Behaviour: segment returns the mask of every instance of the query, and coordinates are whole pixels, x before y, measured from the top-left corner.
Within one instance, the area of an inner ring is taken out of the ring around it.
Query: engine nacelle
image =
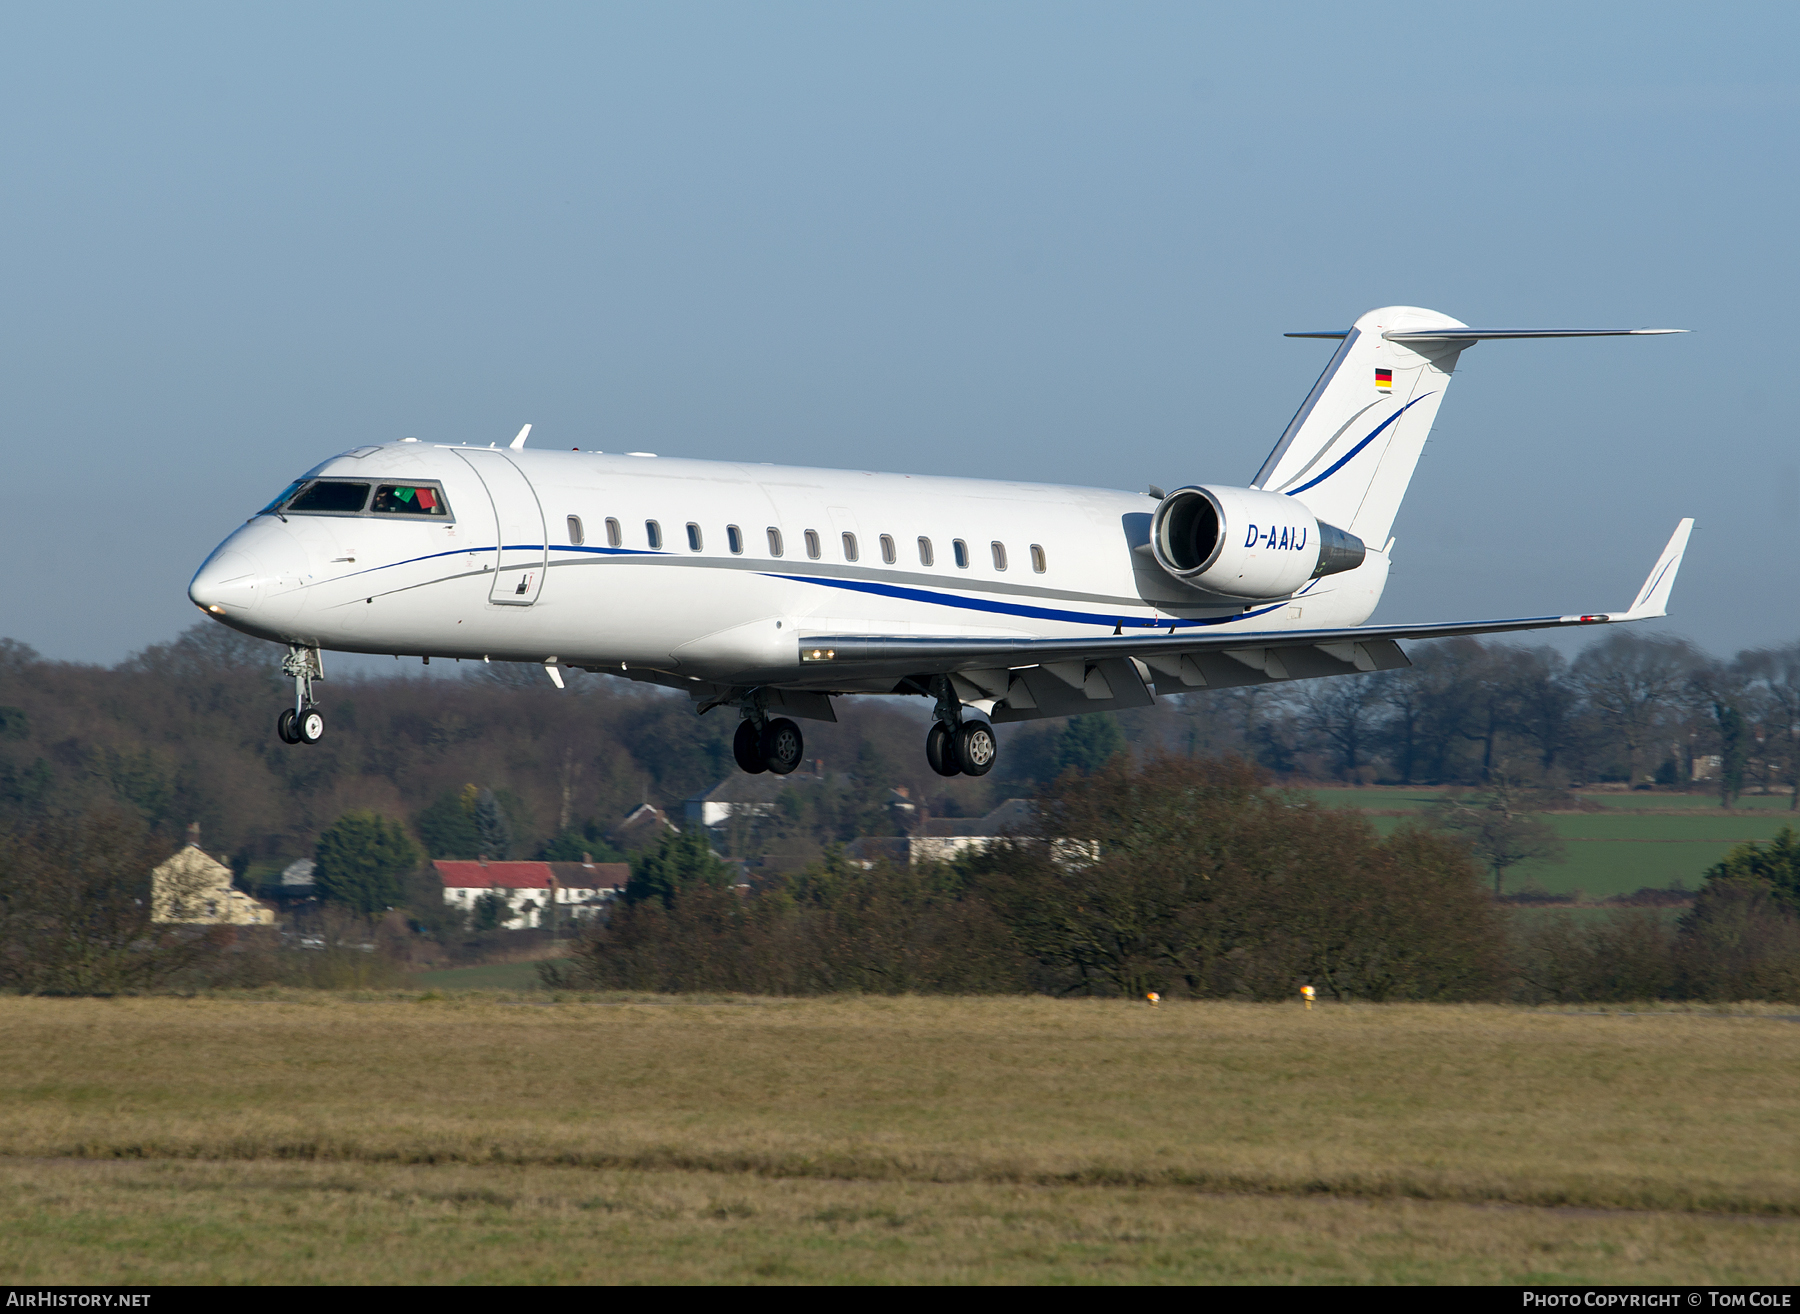
[[[1286,597],[1313,578],[1357,568],[1365,558],[1366,546],[1355,536],[1318,520],[1298,499],[1259,490],[1227,487],[1189,486],[1172,491],[1161,502],[1152,518],[1149,543],[1157,563],[1178,580],[1217,595],[1253,599]]]

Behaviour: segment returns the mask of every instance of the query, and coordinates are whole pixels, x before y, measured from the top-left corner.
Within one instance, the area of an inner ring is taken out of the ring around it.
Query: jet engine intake
[[[1366,547],[1357,537],[1319,520],[1297,499],[1260,490],[1190,485],[1170,492],[1159,504],[1150,527],[1150,549],[1159,565],[1177,579],[1208,592],[1232,597],[1263,599],[1287,596],[1313,578],[1354,569],[1365,559]]]

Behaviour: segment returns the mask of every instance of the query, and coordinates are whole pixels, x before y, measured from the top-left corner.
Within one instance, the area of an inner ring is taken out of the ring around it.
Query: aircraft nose
[[[215,614],[221,614],[227,609],[246,612],[254,609],[258,600],[259,584],[263,584],[256,562],[245,553],[228,550],[215,553],[201,568],[190,584],[189,596],[194,603]]]
[[[252,613],[270,596],[300,585],[308,568],[306,551],[286,532],[253,524],[235,534],[210,556],[191,581],[188,593],[193,602],[215,616]]]

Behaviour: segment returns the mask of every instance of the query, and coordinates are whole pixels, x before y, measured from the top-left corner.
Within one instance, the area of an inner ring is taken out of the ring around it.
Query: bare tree
[[[1735,661],[1747,685],[1756,695],[1755,716],[1762,738],[1761,750],[1766,770],[1791,788],[1790,810],[1800,810],[1800,642],[1776,648],[1745,651]]]
[[[1428,712],[1430,694],[1427,675],[1416,667],[1389,673],[1377,687],[1381,703],[1390,713],[1382,733],[1391,760],[1402,784],[1411,784],[1422,755],[1421,731]]]
[[[1447,795],[1432,808],[1431,824],[1464,837],[1474,855],[1493,873],[1495,898],[1502,897],[1505,873],[1522,862],[1538,860],[1561,861],[1566,850],[1552,826],[1531,811],[1537,799],[1514,777],[1508,775],[1502,762],[1493,773],[1487,788],[1478,796]]]
[[[1673,638],[1648,638],[1624,632],[1607,635],[1580,654],[1571,670],[1571,679],[1608,728],[1616,735],[1623,752],[1628,784],[1638,783],[1640,753],[1653,736],[1660,721],[1668,717],[1688,685],[1690,673],[1703,664],[1703,657],[1685,640]]]
[[[1513,732],[1533,749],[1539,769],[1548,773],[1575,735],[1575,712],[1580,697],[1569,679],[1568,664],[1561,654],[1546,646],[1510,650],[1505,667],[1509,686],[1508,708]]]
[[[1367,755],[1366,751],[1374,732],[1373,719],[1382,700],[1378,682],[1361,677],[1311,681],[1299,697],[1302,723],[1330,747],[1340,773],[1344,778],[1354,780]]]

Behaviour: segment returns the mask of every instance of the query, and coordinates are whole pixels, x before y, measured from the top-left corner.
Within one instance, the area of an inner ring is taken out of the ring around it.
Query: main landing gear
[[[741,769],[750,774],[758,774],[766,771],[779,775],[789,774],[797,768],[804,756],[804,739],[799,727],[790,719],[748,715],[740,723],[734,738],[734,756]]]
[[[288,654],[283,662],[283,673],[292,676],[295,682],[295,706],[282,710],[277,723],[278,736],[287,744],[315,744],[322,739],[325,727],[324,717],[313,701],[312,681],[322,677],[322,661],[318,649],[290,643]]]
[[[932,690],[937,700],[936,719],[927,734],[926,754],[929,765],[939,775],[948,777],[960,774],[980,776],[991,770],[997,758],[998,746],[992,725],[984,719],[962,717],[963,704],[955,697],[947,678],[938,677],[932,681]]]

